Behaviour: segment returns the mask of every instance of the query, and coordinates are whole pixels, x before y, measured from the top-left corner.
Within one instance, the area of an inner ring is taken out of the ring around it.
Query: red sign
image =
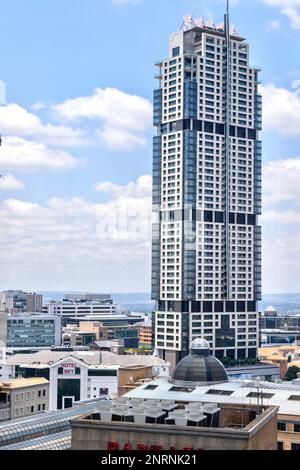
[[[140,451],[157,451],[166,450],[168,449],[162,449],[164,448],[160,445],[152,445],[148,446],[148,445],[142,443],[138,443],[136,447],[136,449],[134,449],[132,445],[128,441],[122,448],[119,443],[120,442],[114,441],[109,441],[108,444],[107,450],[111,452],[116,451],[122,450],[127,451],[139,450]],[[183,449],[177,449],[174,447],[172,447],[168,450],[172,451],[181,450],[188,452],[188,451],[192,451],[195,449],[186,447]],[[197,450],[201,450],[203,449],[199,449]]]
[[[63,375],[75,375],[76,369],[76,363],[62,363],[61,366],[63,369]]]

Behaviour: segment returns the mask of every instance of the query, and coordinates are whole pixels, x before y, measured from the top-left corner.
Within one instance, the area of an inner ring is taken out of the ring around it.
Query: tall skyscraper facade
[[[154,213],[152,259],[152,296],[156,303],[156,312],[153,320],[155,344],[160,356],[175,364],[187,353],[192,340],[200,336],[206,337],[216,357],[245,358],[256,358],[259,344],[259,327],[258,302],[261,298],[261,229],[258,218],[261,213],[261,187],[262,145],[259,135],[261,129],[262,99],[258,92],[259,69],[249,66],[249,45],[229,23],[228,13],[224,23],[217,26],[189,16],[185,17],[181,30],[170,35],[168,59],[158,62],[158,87],[154,92],[154,124],[157,129],[153,146],[153,207]]]

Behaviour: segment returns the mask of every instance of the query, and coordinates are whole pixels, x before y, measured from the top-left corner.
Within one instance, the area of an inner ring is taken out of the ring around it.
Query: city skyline
[[[150,290],[151,241],[145,236],[126,240],[126,233],[112,233],[104,241],[99,223],[103,215],[126,207],[144,216],[139,222],[148,223],[151,218],[151,162],[153,62],[166,56],[166,34],[179,29],[183,15],[192,9],[195,15],[210,18],[213,10],[216,23],[223,22],[224,2],[172,1],[171,15],[167,13],[170,2],[119,2],[115,1],[91,2],[88,10],[81,1],[72,2],[72,11],[68,1],[41,6],[37,1],[30,0],[25,7],[16,0],[4,6],[1,22],[2,40],[2,65],[0,78],[6,83],[8,105],[0,107],[0,132],[3,136],[3,145],[0,150],[0,168],[3,175],[0,208],[2,224],[0,253],[3,267],[0,277],[1,288],[20,288],[28,290],[96,290],[120,292],[146,292]],[[251,43],[251,64],[262,66],[263,95],[265,101],[264,130],[264,214],[262,219],[264,230],[264,293],[299,292],[300,256],[295,249],[299,244],[298,180],[300,165],[297,150],[300,133],[299,69],[288,51],[291,46],[297,51],[298,31],[297,2],[272,1],[250,2],[240,0],[231,6],[231,22],[236,24],[239,33]],[[116,29],[108,49],[106,40],[112,21]],[[12,17],[17,5],[20,12],[19,18]],[[274,49],[280,58],[269,56]],[[152,26],[155,17],[156,31],[153,35]],[[24,29],[30,23],[30,34]],[[12,37],[13,27],[19,33]]]

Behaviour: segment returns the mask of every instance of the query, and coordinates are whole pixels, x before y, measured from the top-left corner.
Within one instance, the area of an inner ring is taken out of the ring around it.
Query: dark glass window
[[[256,139],[256,130],[254,129],[248,129],[248,138],[254,140]]]
[[[245,302],[237,302],[237,312],[245,312],[246,308]]]
[[[230,135],[231,137],[235,137],[236,135],[236,128],[234,126],[230,126]]]
[[[300,451],[300,444],[298,443],[292,443],[291,448],[292,451]]]
[[[225,128],[224,124],[219,124],[218,122],[216,125],[216,134],[223,135],[225,134]]]
[[[200,131],[202,131],[202,121],[198,120],[193,120],[193,130]]]
[[[256,302],[250,302],[252,301],[248,302],[248,304],[247,308],[248,312],[256,312]]]
[[[234,213],[230,213],[229,216],[229,223],[231,224],[235,224],[235,215]]]
[[[222,302],[215,302],[215,313],[222,313],[224,309],[224,303]]]
[[[89,370],[88,372],[88,376],[93,377],[97,377],[101,376],[108,377],[117,376],[117,370],[100,370],[94,369],[96,370]]]
[[[247,396],[247,397],[254,398],[260,398],[262,397],[264,399],[269,399],[273,397],[274,395],[275,394],[265,393],[261,394],[260,392],[258,395],[258,392],[250,392]],[[286,424],[284,423],[283,423],[284,425]]]
[[[203,302],[203,312],[206,313],[212,313],[213,309],[213,303],[211,302]]]
[[[226,304],[226,311],[227,313],[231,313],[235,311],[235,309],[234,302],[230,301],[227,301]]]
[[[213,223],[213,212],[209,211],[204,211],[204,222]]]
[[[237,130],[237,137],[242,138],[246,138],[246,128],[238,127]]]
[[[255,226],[256,224],[256,215],[252,214],[249,214],[248,217],[248,225],[252,225]]]
[[[291,395],[288,400],[300,401],[300,395]]]
[[[241,213],[237,214],[237,224],[241,225],[245,225],[246,223],[246,215],[244,214],[239,214]]]
[[[206,394],[211,395],[216,395],[231,396],[234,392],[235,391],[223,390],[219,390],[211,389],[207,391]]]
[[[215,212],[215,222],[218,223],[224,223],[224,213],[222,212]]]
[[[277,450],[280,451],[284,450],[283,443],[284,442],[278,442],[277,445]]]
[[[195,388],[179,387],[173,386],[175,387],[170,388],[169,391],[174,392],[181,392],[190,393],[194,391],[195,389]]]
[[[159,387],[156,385],[149,385],[145,387],[144,390],[154,390]]]
[[[299,433],[300,431],[300,424],[294,424],[294,432]]]
[[[175,49],[174,47],[172,53],[173,57],[179,56],[180,54],[180,47],[176,47]]]
[[[209,122],[205,121],[204,124],[204,132],[210,133],[214,133],[214,124],[211,122]]]

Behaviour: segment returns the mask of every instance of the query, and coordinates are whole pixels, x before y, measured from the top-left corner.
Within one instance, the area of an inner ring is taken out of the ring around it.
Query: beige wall
[[[49,410],[49,384],[44,384],[42,385],[34,386],[15,389],[11,390],[11,419],[15,419],[40,413]],[[42,395],[45,393],[45,396]]]
[[[144,366],[146,367],[130,368],[120,368],[119,371],[119,394],[121,395],[127,392],[127,390],[123,388],[128,384],[131,383],[131,376],[133,379],[132,383],[139,381],[139,380],[152,377],[152,366]]]
[[[299,424],[300,426],[300,416],[296,416],[280,414],[278,416],[278,421],[281,421],[286,423],[286,431],[278,431],[278,442],[282,442],[283,444],[283,449],[286,450],[291,450],[292,448],[292,443],[300,445],[300,433],[294,432],[294,424]]]

